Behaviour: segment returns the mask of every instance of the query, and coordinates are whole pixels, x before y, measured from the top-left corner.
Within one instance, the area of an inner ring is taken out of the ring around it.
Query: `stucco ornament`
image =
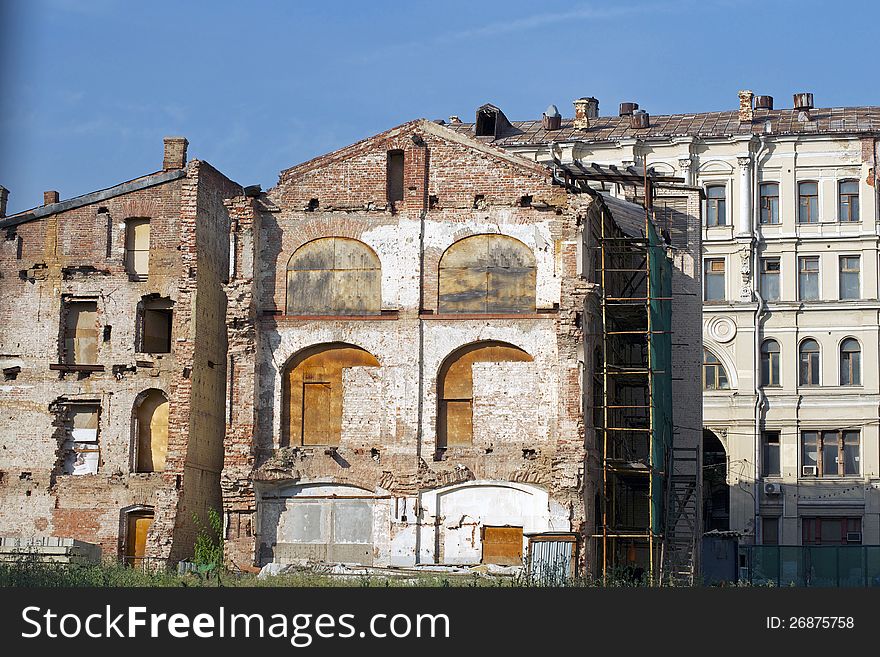
[[[723,316],[718,316],[711,319],[707,322],[706,331],[707,336],[716,342],[721,343],[727,343],[733,340],[737,331],[735,322],[731,318]]]

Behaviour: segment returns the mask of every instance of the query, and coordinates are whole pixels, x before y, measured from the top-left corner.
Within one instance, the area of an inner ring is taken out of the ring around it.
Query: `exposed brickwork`
[[[126,510],[151,507],[156,515],[147,543],[148,556],[181,558],[191,554],[193,535],[189,515],[210,505],[220,508],[219,474],[222,464],[222,430],[201,431],[198,449],[214,449],[213,478],[203,482],[189,471],[206,461],[192,455],[191,431],[207,423],[200,408],[223,399],[225,342],[221,281],[225,274],[227,240],[210,243],[218,228],[228,235],[228,221],[221,199],[239,194],[241,189],[205,164],[193,160],[184,177],[84,205],[8,228],[0,245],[0,360],[21,366],[14,380],[0,381],[0,533],[23,537],[45,535],[74,538],[101,545],[105,558],[115,558],[123,549]],[[149,389],[163,390],[170,402],[169,445],[164,473],[133,473],[134,408]],[[59,470],[64,431],[61,413],[66,403],[85,400],[100,405],[98,440],[100,454],[97,475],[65,475]],[[102,372],[51,371],[50,364],[62,362],[64,299],[92,298],[97,302],[98,362]],[[137,306],[150,293],[173,301],[172,352],[161,356],[137,353]],[[143,281],[131,280],[125,264],[126,219],[150,218],[149,276]],[[204,374],[209,356],[199,357],[195,342],[211,347],[211,332],[218,333],[220,375]],[[193,381],[212,380],[208,394],[194,390]]]

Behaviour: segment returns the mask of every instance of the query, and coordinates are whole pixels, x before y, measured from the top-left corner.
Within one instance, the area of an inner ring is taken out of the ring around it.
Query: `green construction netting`
[[[739,578],[754,585],[836,587],[853,587],[880,586],[880,546],[847,545],[843,546],[740,546],[739,551],[746,565],[740,570]]]
[[[659,237],[652,224],[648,224],[648,249],[650,284],[649,288],[651,333],[649,340],[653,381],[651,401],[653,446],[652,462],[655,469],[665,471],[667,455],[671,451],[673,430],[672,417],[672,355],[671,351],[672,279],[672,264],[667,254],[664,242]],[[656,476],[652,486],[652,531],[658,534],[663,532],[664,515],[665,483],[663,476]]]

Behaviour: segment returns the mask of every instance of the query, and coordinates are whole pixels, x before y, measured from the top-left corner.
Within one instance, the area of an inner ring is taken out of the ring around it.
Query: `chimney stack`
[[[58,191],[51,190],[53,191],[44,191],[44,199],[43,206],[48,205],[58,203],[60,197]]]
[[[598,118],[598,106],[599,102],[596,98],[590,97],[583,97],[573,101],[575,112],[573,127],[576,129],[588,130],[590,126],[590,119]]]
[[[185,167],[187,160],[187,150],[188,142],[186,138],[182,137],[164,137],[164,151],[163,170],[167,171],[177,169],[181,169]]]
[[[636,129],[641,129],[650,127],[650,118],[648,113],[644,110],[639,109],[634,111],[631,117],[631,128]]]
[[[802,111],[806,111],[813,108],[813,93],[803,92],[801,93],[797,93],[793,95],[793,99],[794,109]]]
[[[759,95],[755,97],[755,109],[774,110],[773,98],[772,96],[764,95]]]
[[[561,115],[555,105],[551,104],[544,112],[542,118],[542,125],[545,130],[558,130],[561,126]]]
[[[738,95],[739,97],[739,123],[751,123],[753,119],[753,108],[752,103],[754,95],[751,90],[741,90]]]
[[[638,103],[632,102],[622,102],[619,106],[619,117],[628,116],[632,116],[633,112],[639,108]]]
[[[9,190],[2,186],[0,186],[0,219],[4,218],[6,215],[7,204],[9,192]]]

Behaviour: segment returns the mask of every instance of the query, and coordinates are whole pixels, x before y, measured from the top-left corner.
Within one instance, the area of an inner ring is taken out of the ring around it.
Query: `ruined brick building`
[[[166,139],[163,170],[104,190],[60,202],[58,192],[46,192],[44,206],[0,220],[0,363],[5,381],[0,382],[0,533],[6,536],[61,536],[101,545],[105,555],[183,558],[190,555],[195,533],[192,515],[220,505],[219,480],[223,458],[226,333],[222,282],[227,277],[229,213],[223,201],[240,194],[242,189],[204,162],[186,162],[186,139]]]
[[[554,554],[570,570],[598,572],[609,565],[657,566],[667,525],[698,516],[694,481],[680,509],[669,476],[676,439],[673,412],[687,404],[691,382],[699,380],[699,268],[693,268],[700,235],[674,249],[639,206],[662,194],[663,180],[633,168],[580,171],[534,163],[448,127],[420,119],[282,172],[277,186],[266,193],[231,182],[202,161],[185,162],[186,140],[167,139],[164,171],[61,203],[56,194],[35,210],[0,219],[0,364],[6,379],[0,386],[0,535],[73,537],[101,545],[106,556],[179,560],[190,556],[197,516],[210,507],[223,510],[228,559],[239,567],[310,560],[383,566],[517,564],[533,555]],[[699,190],[679,191],[698,209]]]

